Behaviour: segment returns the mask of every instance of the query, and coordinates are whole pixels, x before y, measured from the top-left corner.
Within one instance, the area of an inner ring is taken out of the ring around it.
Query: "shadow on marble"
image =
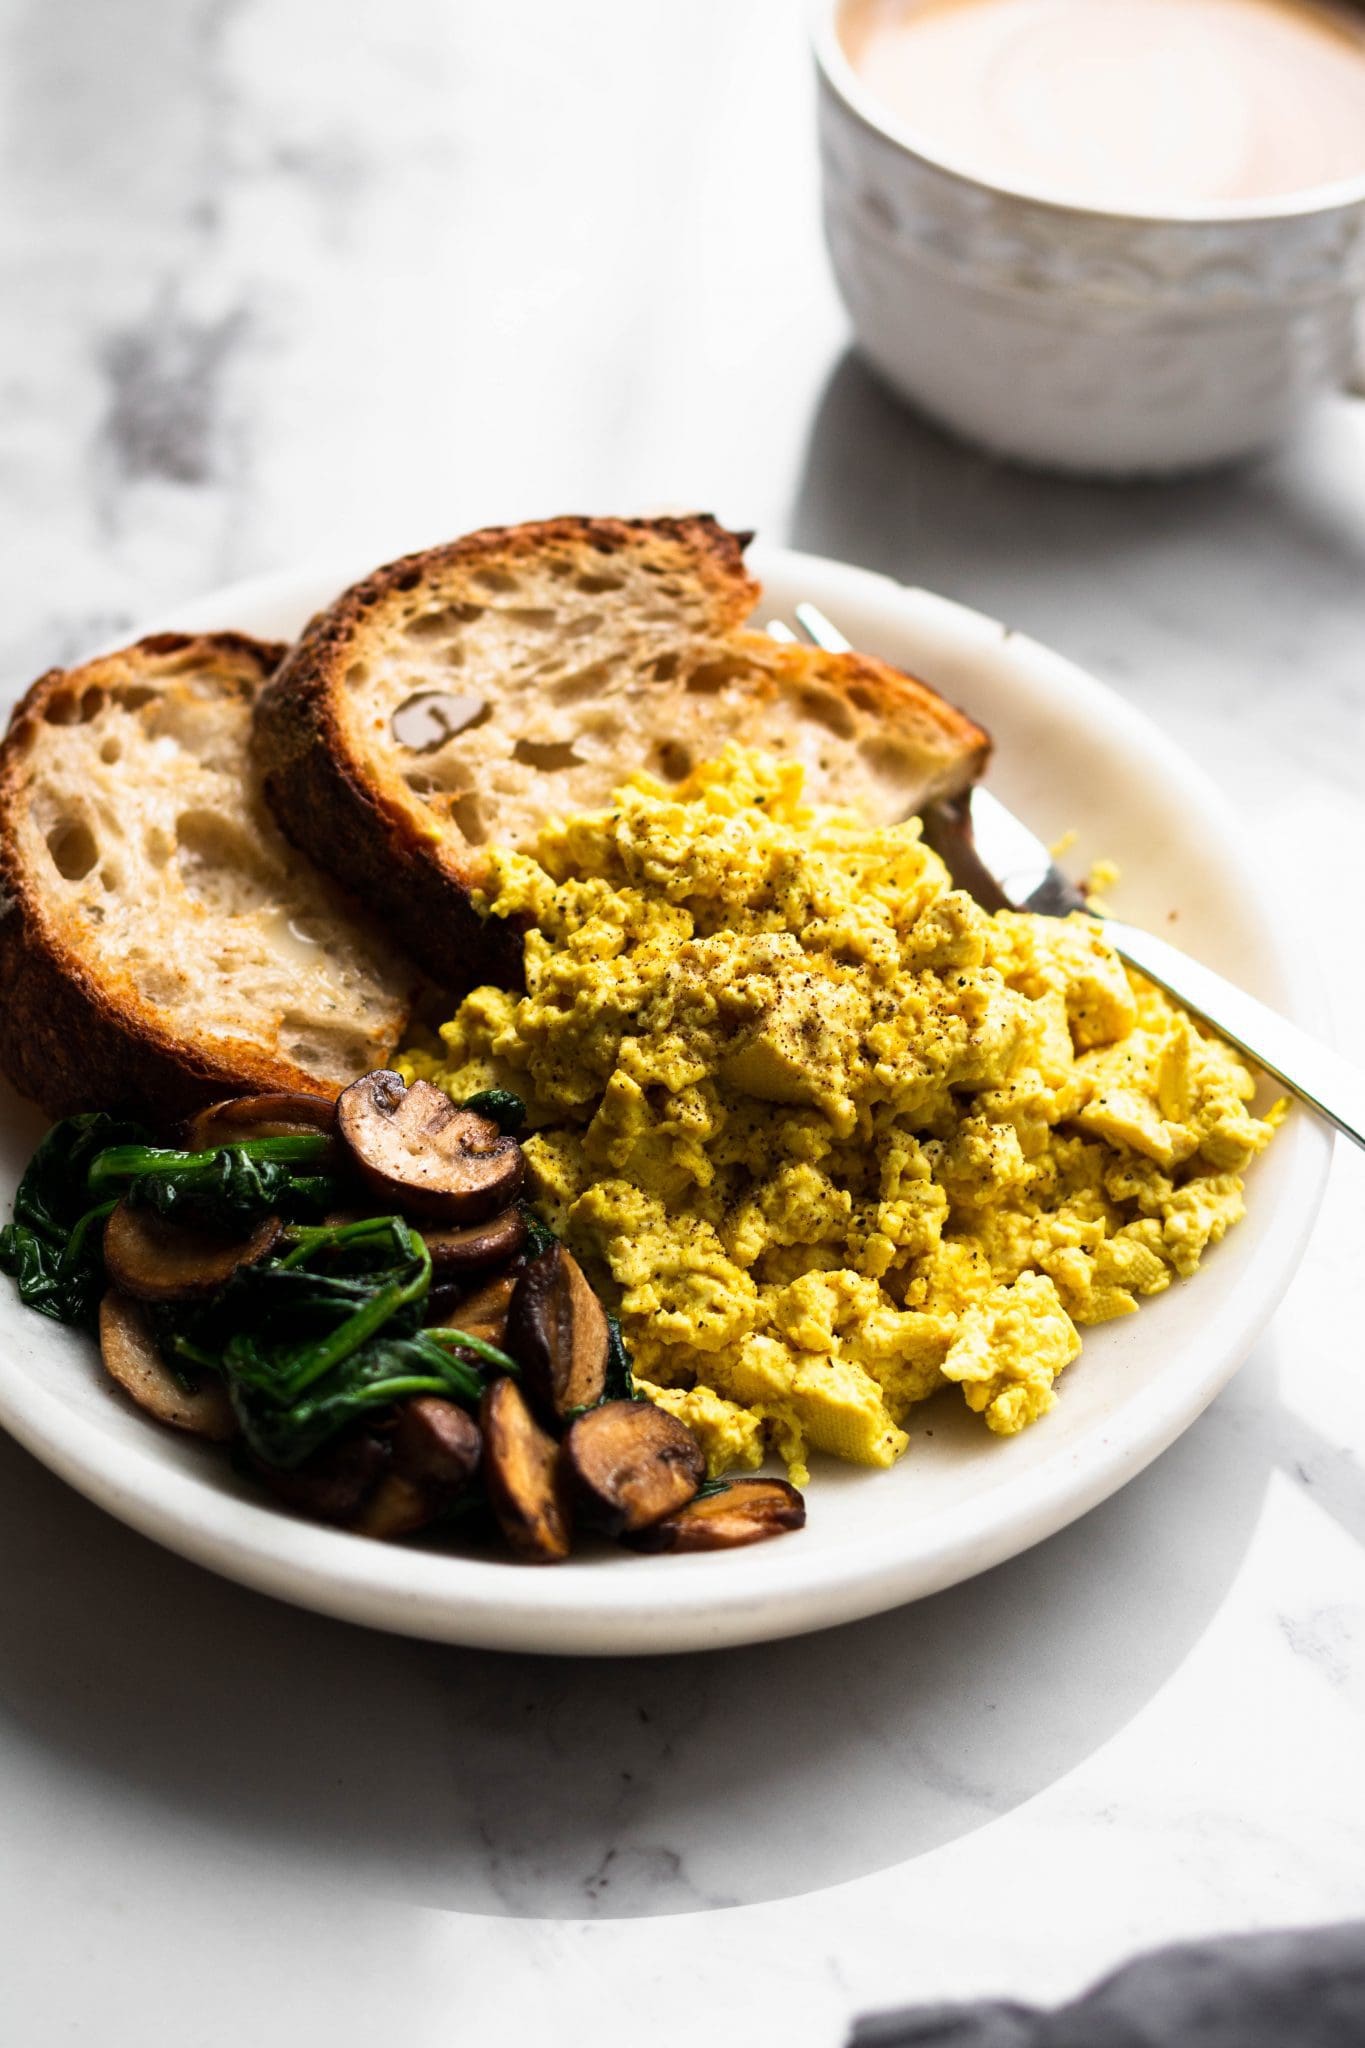
[[[1347,1536],[1365,1551],[1365,1470],[1347,1443],[1330,1439],[1299,1415],[1285,1409],[1277,1435],[1279,1466]]]
[[[1285,655],[1301,656],[1305,608],[1344,599],[1365,572],[1365,526],[1354,478],[1365,431],[1365,409],[1344,399],[1326,401],[1294,440],[1274,456],[1191,477],[1127,483],[1092,481],[1026,471],[968,447],[899,403],[850,350],[832,369],[814,411],[787,538],[798,548],[852,561],[959,599],[1040,635],[1051,621],[1095,602],[1097,581],[1120,590],[1127,575],[1138,576],[1153,622],[1195,631],[1204,623],[1200,602],[1217,596],[1220,632],[1263,664],[1282,635]],[[1170,572],[1166,597],[1150,586],[1154,559]],[[1125,649],[1117,644],[1106,661],[1116,675],[1125,674]]]
[[[7,1440],[0,1439],[0,1735],[26,1774],[44,1768],[41,1751],[197,1843],[199,1853],[286,1863],[315,1878],[430,1907],[536,1918],[624,1918],[778,1900],[864,1876],[968,1835],[1037,1795],[1106,1743],[1168,1681],[1217,1610],[1254,1530],[1280,1434],[1273,1351],[1264,1346],[1230,1391],[1164,1458],[1111,1502],[1036,1550],[968,1584],[908,1609],[814,1637],[707,1656],[612,1662],[517,1658],[407,1642],[308,1615],[235,1587],[163,1552],[81,1501]]]

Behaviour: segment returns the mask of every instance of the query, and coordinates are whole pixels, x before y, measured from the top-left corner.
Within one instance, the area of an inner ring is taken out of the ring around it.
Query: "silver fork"
[[[990,910],[1006,908],[1060,917],[1076,911],[1101,918],[1107,939],[1120,956],[1206,1022],[1356,1144],[1365,1149],[1365,1073],[1240,988],[1159,937],[1098,912],[1054,862],[1046,846],[988,790],[978,786],[959,799],[929,803],[922,814],[925,839],[943,859],[955,883]],[[797,604],[794,615],[809,641],[831,652],[852,652],[851,644],[814,605]],[[779,619],[767,628],[773,636],[793,643],[799,637]]]

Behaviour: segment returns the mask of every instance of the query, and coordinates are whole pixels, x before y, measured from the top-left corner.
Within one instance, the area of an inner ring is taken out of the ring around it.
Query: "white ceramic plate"
[[[1250,1174],[1247,1217],[1197,1275],[1125,1320],[1090,1332],[1051,1415],[1013,1440],[991,1438],[952,1392],[925,1407],[908,1455],[889,1473],[817,1465],[808,1492],[809,1523],[804,1533],[738,1553],[652,1559],[603,1550],[550,1571],[374,1542],[289,1517],[237,1483],[221,1454],[157,1428],[124,1404],[83,1339],[22,1309],[7,1283],[0,1290],[0,1420],[44,1463],[109,1512],[189,1558],[284,1599],[373,1626],[465,1644],[560,1654],[667,1652],[742,1643],[807,1631],[886,1609],[952,1585],[1042,1540],[1114,1492],[1170,1444],[1225,1384],[1264,1327],[1298,1263],[1319,1203],[1331,1152],[1325,1129],[1300,1112]],[[1074,827],[1076,868],[1103,854],[1122,864],[1117,910],[1166,933],[1303,1022],[1314,1023],[1314,988],[1288,954],[1235,817],[1199,771],[1135,711],[1066,661],[970,610],[859,570],[783,551],[754,551],[768,617],[810,597],[861,644],[921,674],[995,733],[992,785],[1052,840]],[[198,602],[159,624],[288,638],[353,575],[344,570],[256,580]],[[5,1207],[42,1124],[8,1094],[0,1102],[0,1192]]]

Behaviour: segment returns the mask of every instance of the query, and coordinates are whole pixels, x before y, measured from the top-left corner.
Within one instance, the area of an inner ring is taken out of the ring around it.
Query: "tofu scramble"
[[[1253,1076],[1235,1053],[1121,963],[1092,919],[986,913],[951,881],[914,821],[887,827],[804,801],[801,765],[733,747],[673,788],[640,776],[617,791],[611,807],[547,825],[530,850],[494,850],[481,909],[526,921],[525,993],[478,987],[440,1031],[441,1051],[410,1050],[396,1064],[461,1099],[491,1086],[516,1090],[529,1106],[525,1151],[537,1206],[617,1309],[643,1391],[696,1431],[713,1472],[754,1468],[775,1450],[802,1484],[810,1450],[880,1467],[902,1455],[916,1404],[952,1383],[991,1430],[1009,1436],[1046,1412],[1086,1325],[1125,1315],[1184,1276],[1243,1214],[1242,1171],[1270,1139],[1276,1118],[1252,1115]]]

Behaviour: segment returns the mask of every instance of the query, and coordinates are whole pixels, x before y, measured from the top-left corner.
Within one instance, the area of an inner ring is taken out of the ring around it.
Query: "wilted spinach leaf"
[[[469,1405],[477,1402],[486,1383],[476,1371],[421,1331],[405,1336],[378,1335],[339,1361],[303,1390],[290,1394],[288,1373],[280,1373],[278,1358],[244,1335],[232,1343],[225,1361],[233,1404],[249,1445],[266,1463],[291,1468],[364,1414],[419,1395],[435,1395]]]
[[[527,1203],[521,1203],[521,1208],[527,1227],[527,1235],[525,1243],[525,1252],[528,1259],[537,1258],[559,1242],[557,1234],[534,1213]]]
[[[166,1219],[230,1233],[240,1231],[270,1212],[296,1218],[317,1216],[338,1199],[339,1189],[328,1173],[316,1171],[327,1159],[331,1140],[323,1133],[310,1133],[253,1140],[195,1153],[131,1145],[113,1147],[96,1158],[89,1175],[92,1189],[125,1194],[131,1206],[148,1208]]]
[[[624,1341],[619,1321],[615,1316],[608,1314],[607,1319],[609,1337],[607,1365],[603,1401],[642,1399],[635,1384],[630,1356]]]
[[[527,1113],[526,1105],[520,1096],[509,1090],[494,1088],[476,1093],[465,1100],[461,1107],[485,1117],[494,1122],[505,1135],[513,1135],[520,1130],[525,1121]]]
[[[15,1279],[24,1304],[55,1320],[93,1328],[104,1283],[100,1225],[114,1204],[111,1195],[91,1196],[87,1183],[92,1162],[110,1146],[146,1142],[146,1132],[137,1124],[98,1111],[60,1121],[43,1138],[29,1163],[16,1196],[13,1222],[0,1230],[0,1269]]]
[[[258,1456],[276,1467],[293,1467],[365,1413],[420,1394],[433,1394],[470,1405],[477,1402],[487,1381],[469,1355],[478,1355],[496,1370],[511,1370],[511,1362],[491,1346],[479,1346],[456,1330],[425,1332],[420,1327],[430,1283],[430,1262],[424,1241],[399,1217],[381,1217],[336,1227],[294,1227],[286,1257],[241,1269],[211,1303],[194,1311],[162,1312],[158,1330],[168,1357],[215,1364],[223,1371],[246,1441]]]

